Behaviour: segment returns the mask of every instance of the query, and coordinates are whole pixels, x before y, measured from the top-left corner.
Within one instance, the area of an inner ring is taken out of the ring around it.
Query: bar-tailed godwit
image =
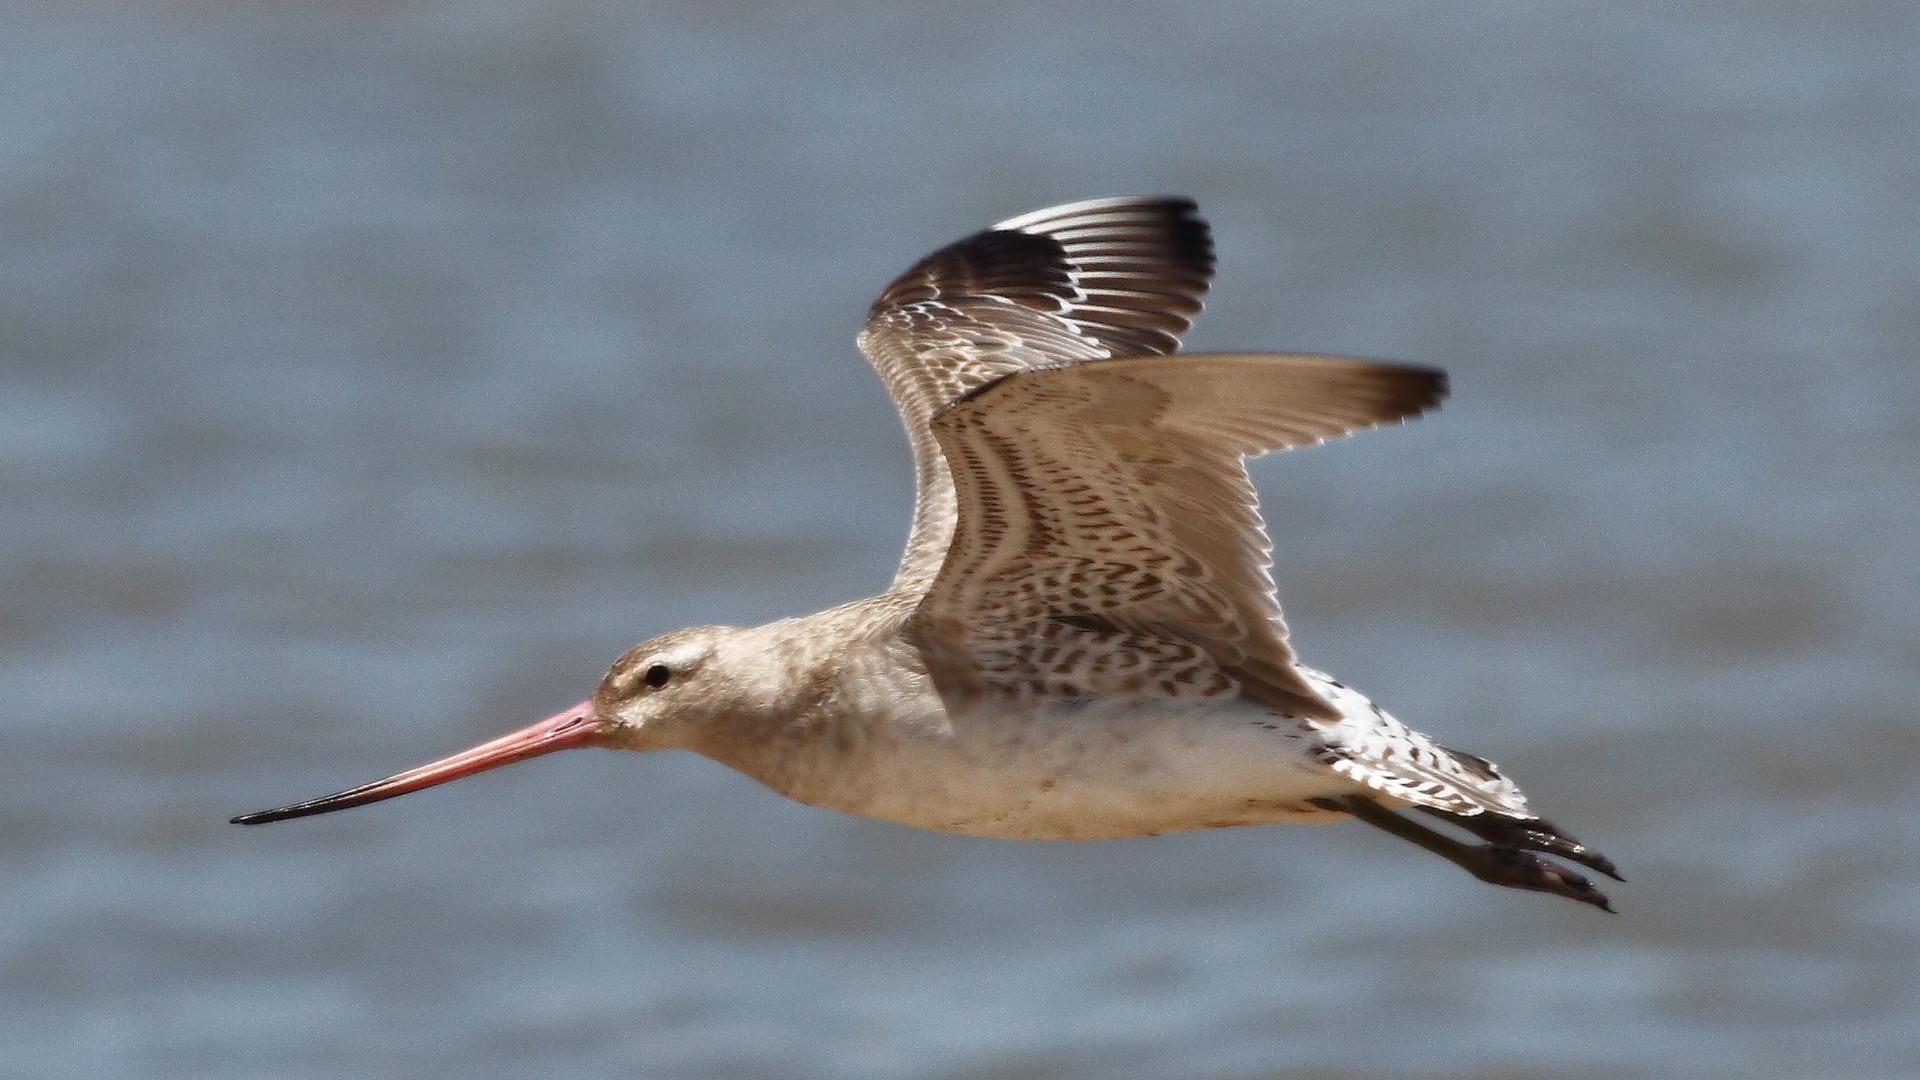
[[[927,256],[884,290],[872,308],[858,344],[891,393],[911,441],[919,490],[905,556],[884,594],[755,628],[697,627],[660,635],[621,655],[590,698],[534,725],[450,757],[327,797],[233,819],[250,825],[365,805],[540,754],[577,747],[695,750],[803,803],[945,832],[1018,839],[1118,838],[1241,825],[1357,819],[1418,844],[1495,885],[1546,892],[1613,910],[1590,881],[1545,854],[1618,878],[1608,859],[1533,813],[1521,791],[1488,760],[1448,748],[1397,721],[1363,695],[1295,659],[1270,575],[1269,546],[1243,459],[1407,419],[1435,406],[1447,391],[1442,371],[1370,360],[1285,354],[1175,354],[1214,269],[1209,229],[1186,199],[1118,198],[1067,204],[1010,219]],[[1403,814],[1414,810],[1477,838],[1471,843]]]

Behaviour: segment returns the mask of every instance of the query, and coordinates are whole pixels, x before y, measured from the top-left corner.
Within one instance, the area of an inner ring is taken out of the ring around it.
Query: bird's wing
[[[936,416],[929,427],[951,468],[957,496],[957,524],[951,549],[909,625],[943,694],[963,699],[1175,698],[1245,696],[1302,717],[1332,719],[1338,712],[1297,673],[1269,571],[1269,547],[1242,457],[1314,443],[1427,410],[1445,395],[1445,377],[1437,370],[1357,359],[1286,355],[1193,354],[1125,358],[1018,371],[971,391]]]
[[[954,488],[945,460],[927,425],[936,412],[1007,373],[1088,360],[1172,353],[1200,307],[1214,264],[1209,230],[1188,199],[1130,197],[1077,202],[1009,219],[926,257],[886,288],[872,307],[858,344],[887,387],[911,440],[917,471],[916,509],[909,541],[893,585],[894,593],[922,591],[931,583],[947,551],[954,528]]]

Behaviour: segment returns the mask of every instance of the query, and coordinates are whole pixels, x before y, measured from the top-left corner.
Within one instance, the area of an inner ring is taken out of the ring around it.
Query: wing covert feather
[[[934,676],[947,694],[1012,697],[1167,697],[1244,695],[1306,718],[1333,718],[1338,713],[1296,672],[1272,581],[1268,544],[1242,457],[1322,441],[1380,423],[1406,419],[1436,404],[1445,393],[1444,376],[1436,370],[1356,359],[1283,355],[1200,354],[1106,360],[1010,374],[961,398],[934,418],[931,429],[952,468],[959,523],[948,556],[915,616],[920,634],[943,660]]]

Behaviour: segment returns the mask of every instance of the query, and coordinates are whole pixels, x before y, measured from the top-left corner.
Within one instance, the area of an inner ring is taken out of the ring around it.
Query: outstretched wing
[[[1242,457],[1314,443],[1427,410],[1445,395],[1445,376],[1437,370],[1356,359],[1305,356],[1196,354],[1118,359],[1015,372],[966,394],[930,423],[957,486],[958,523],[951,549],[910,624],[943,694],[964,699],[1172,698],[1245,696],[1302,717],[1333,719],[1338,713],[1296,670],[1270,575],[1269,547]]]
[[[894,592],[918,592],[931,583],[948,548],[954,528],[954,489],[946,462],[928,427],[934,414],[970,392],[1012,372],[1095,359],[1170,354],[1198,311],[1214,265],[1209,231],[1189,199],[1113,198],[1062,205],[1010,219],[924,258],[887,288],[872,307],[858,344],[893,397],[913,447],[917,477],[916,511],[907,547],[893,585]]]

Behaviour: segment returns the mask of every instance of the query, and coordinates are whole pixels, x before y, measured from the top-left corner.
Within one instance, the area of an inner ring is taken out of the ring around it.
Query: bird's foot
[[[1493,845],[1549,854],[1580,865],[1621,882],[1625,881],[1613,862],[1600,852],[1569,835],[1547,820],[1540,818],[1515,818],[1488,812],[1466,814],[1426,807],[1416,809],[1470,832]]]
[[[1586,867],[1617,881],[1625,881],[1611,860],[1596,850],[1558,832],[1545,832],[1520,826],[1507,843],[1520,848],[1551,854]]]
[[[1608,898],[1585,877],[1565,867],[1518,848],[1502,845],[1478,845],[1464,848],[1456,862],[1480,880],[1497,885],[1552,894],[1589,904],[1611,913],[1615,911]]]

